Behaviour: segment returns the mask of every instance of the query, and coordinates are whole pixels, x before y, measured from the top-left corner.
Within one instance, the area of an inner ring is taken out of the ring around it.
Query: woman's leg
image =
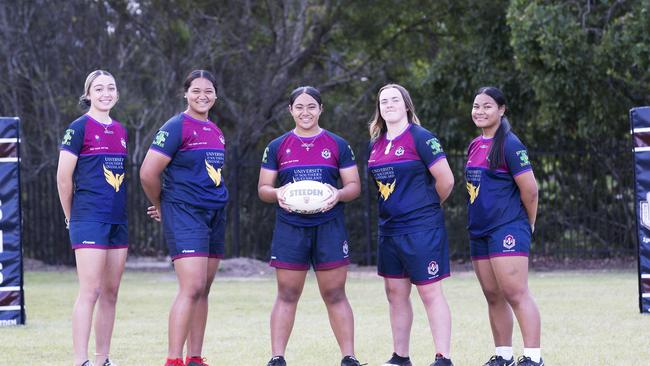
[[[450,310],[442,289],[442,282],[438,281],[431,283],[417,286],[417,290],[424,305],[433,339],[436,349],[436,353],[439,353],[448,358],[450,357],[451,328],[451,315]]]
[[[384,278],[385,290],[389,306],[389,310],[394,352],[403,357],[409,356],[410,333],[413,320],[413,312],[410,299],[411,283],[408,278]]]
[[[333,269],[316,271],[316,276],[321,296],[327,308],[330,324],[338,343],[343,356],[354,356],[354,319],[352,309],[346,296],[345,286],[347,275],[347,265]]]
[[[208,314],[208,298],[211,286],[214,280],[220,262],[219,258],[209,258],[205,288],[201,295],[192,315],[189,333],[187,340],[187,355],[190,357],[200,357],[202,354],[202,348],[207,320]]]
[[[278,291],[275,303],[272,310],[270,322],[271,334],[272,356],[284,356],[287,344],[293,327],[298,301],[303,291],[307,270],[291,270],[276,268],[276,274]]]

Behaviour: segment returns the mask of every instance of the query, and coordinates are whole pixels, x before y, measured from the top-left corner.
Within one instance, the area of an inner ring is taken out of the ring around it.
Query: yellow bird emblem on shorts
[[[469,195],[470,200],[470,204],[473,204],[475,200],[479,193],[480,185],[476,186],[473,185],[469,182],[467,182],[466,184]]]
[[[378,190],[385,202],[394,191],[396,182],[396,180],[395,179],[392,183],[388,183],[384,184],[381,181],[377,180],[376,181],[378,188]]]
[[[125,174],[126,173],[119,174],[115,174],[104,165],[103,164],[103,169],[105,178],[108,184],[115,189],[116,192],[119,192],[120,187],[123,182]]]
[[[216,169],[206,160],[205,159],[205,163],[208,174],[217,187],[221,184],[222,177],[221,176],[221,168],[217,169]]]

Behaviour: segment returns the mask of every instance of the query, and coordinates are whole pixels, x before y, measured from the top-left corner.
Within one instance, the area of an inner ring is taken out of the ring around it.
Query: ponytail
[[[489,166],[490,170],[496,170],[500,166],[505,165],[505,160],[504,143],[506,135],[510,132],[511,128],[510,124],[506,116],[502,116],[500,122],[499,128],[497,130],[493,139],[491,147],[489,151],[488,156]]]

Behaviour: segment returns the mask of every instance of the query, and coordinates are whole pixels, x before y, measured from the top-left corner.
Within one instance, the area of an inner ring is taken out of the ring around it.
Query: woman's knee
[[[339,303],[347,300],[346,295],[344,287],[340,288],[336,288],[326,289],[321,292],[323,300],[326,304],[331,305]]]
[[[287,303],[297,303],[301,295],[302,289],[301,287],[293,286],[282,286],[278,288],[278,292],[277,296],[278,300]]]

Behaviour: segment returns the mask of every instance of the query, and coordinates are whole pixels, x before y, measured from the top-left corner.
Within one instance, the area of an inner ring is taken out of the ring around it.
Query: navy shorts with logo
[[[470,254],[472,260],[480,260],[503,256],[529,256],[532,233],[530,225],[527,221],[516,221],[498,227],[483,237],[475,238],[470,238]]]
[[[378,252],[378,275],[387,278],[409,278],[414,285],[424,285],[436,282],[450,276],[449,250],[446,229],[442,227],[406,234],[391,236],[379,235]]]
[[[308,227],[292,225],[281,220],[276,220],[271,247],[271,256],[270,265],[275,268],[295,270],[309,270],[310,263],[315,270],[326,270],[341,267],[349,264],[349,245],[347,231],[345,227],[343,215],[339,215],[331,220],[316,226]]]
[[[170,256],[173,260],[185,257],[199,257],[222,258],[224,254],[225,240],[226,218],[225,208],[217,209],[206,209],[182,203],[161,201],[161,212],[164,234],[168,247]]]
[[[69,229],[69,233],[72,249],[90,248],[101,249],[119,249],[128,247],[128,229],[126,224],[115,224],[92,221],[85,221],[75,220],[70,222]]]

